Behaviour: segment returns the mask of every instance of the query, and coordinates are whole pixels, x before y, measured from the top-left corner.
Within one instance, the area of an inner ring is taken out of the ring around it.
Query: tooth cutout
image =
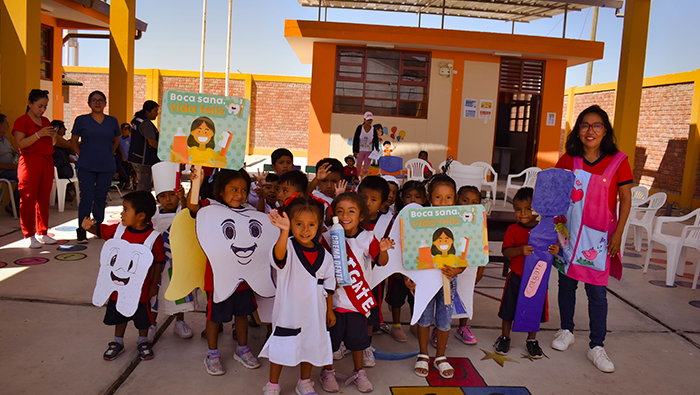
[[[213,274],[214,302],[219,303],[227,299],[244,279],[254,292],[263,297],[274,297],[275,287],[272,281],[269,254],[279,236],[279,229],[271,224],[266,214],[247,209],[233,209],[217,203],[213,203],[197,211],[196,226],[197,238],[210,263]]]
[[[93,305],[100,307],[106,303],[112,293],[117,292],[116,308],[118,312],[127,317],[133,316],[137,309],[144,281],[153,261],[153,256],[151,250],[153,243],[160,233],[153,231],[143,244],[133,244],[121,239],[125,227],[120,224],[114,238],[105,242],[100,255],[100,267],[92,300]]]

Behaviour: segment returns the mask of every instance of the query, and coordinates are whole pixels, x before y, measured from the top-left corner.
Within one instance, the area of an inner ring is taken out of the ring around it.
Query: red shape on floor
[[[471,362],[468,358],[447,358],[447,360],[453,367],[455,372],[453,379],[445,379],[441,378],[438,371],[433,365],[434,358],[431,357],[429,363],[430,369],[429,374],[427,377],[428,384],[431,386],[446,387],[484,387],[486,384],[483,379],[476,370]]]
[[[0,268],[6,267],[7,265],[8,264],[4,262],[0,262]]]
[[[655,258],[651,258],[650,261],[656,263],[662,264],[666,264],[667,263],[666,260],[662,259]]]
[[[657,249],[652,249],[652,252],[659,253],[664,253],[667,251],[663,250]]]

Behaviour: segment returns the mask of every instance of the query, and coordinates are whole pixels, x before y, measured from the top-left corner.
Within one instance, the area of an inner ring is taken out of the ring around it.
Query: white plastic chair
[[[6,188],[0,190],[0,201],[1,203],[4,199],[5,190],[9,195],[9,197],[12,208],[13,216],[16,220],[18,217],[17,209],[16,207],[12,185],[12,183],[9,179],[0,178],[0,183],[6,183]]]
[[[474,186],[480,190],[481,190],[483,177],[483,168],[476,166],[456,164],[453,162],[450,168],[449,176],[455,181],[457,190],[459,190],[462,186],[469,185]]]
[[[71,167],[73,168],[74,176],[69,179],[58,178],[57,168],[54,165],[54,181],[51,192],[50,197],[50,206],[54,204],[57,190],[58,192],[58,212],[64,212],[65,204],[66,188],[69,183],[73,183],[75,188],[76,196],[76,203],[79,204],[80,202],[80,197],[79,182],[74,164],[71,162]]]
[[[435,174],[435,170],[432,168],[428,162],[418,158],[414,158],[409,160],[405,163],[405,167],[407,170],[407,181],[411,181],[413,180],[418,181],[422,181],[425,179],[424,175],[424,171],[426,168],[433,174]]]
[[[631,195],[633,207],[635,205],[635,201],[637,206],[643,203],[640,202],[643,201],[649,197],[649,190],[647,187],[643,186],[636,186],[631,189]]]
[[[517,174],[508,175],[507,180],[504,196],[503,207],[507,206],[506,205],[508,194],[509,189],[517,190],[524,187],[529,187],[534,188],[536,183],[537,175],[541,170],[540,168],[536,167],[530,167]],[[521,177],[525,175],[525,180],[522,185],[514,184],[513,185],[512,180]]]
[[[493,198],[495,201],[497,190],[498,175],[492,166],[484,162],[477,161],[472,163],[471,166],[475,166],[479,167],[483,169],[483,178],[481,183],[483,187],[487,187],[491,190]],[[489,176],[492,179],[489,182]]]
[[[437,168],[435,170],[439,172],[443,172],[442,168],[446,165],[447,161],[446,159],[445,161],[441,162]],[[459,161],[453,160],[450,166],[453,164],[462,165]],[[449,176],[451,173],[451,168],[449,168],[445,174]]]
[[[621,257],[624,256],[624,248],[629,230],[633,228],[634,245],[635,251],[639,252],[641,250],[642,234],[642,230],[646,230],[648,241],[653,233],[653,224],[657,211],[666,203],[667,196],[664,192],[659,192],[643,200],[634,202],[632,204],[626,226],[622,236],[622,244],[620,252]],[[642,205],[648,203],[648,207],[641,207]],[[637,214],[643,214],[641,218]]]
[[[694,248],[700,251],[700,208],[689,214],[681,217],[667,217],[665,216],[657,217],[655,228],[648,246],[643,272],[647,273],[652,251],[652,242],[656,242],[665,246],[667,251],[666,280],[666,286],[674,286],[674,274],[683,275],[685,270],[685,248]],[[663,233],[663,224],[670,223],[687,221],[695,216],[694,224],[684,227],[680,237]],[[696,275],[694,281],[696,283],[698,271],[696,268]]]

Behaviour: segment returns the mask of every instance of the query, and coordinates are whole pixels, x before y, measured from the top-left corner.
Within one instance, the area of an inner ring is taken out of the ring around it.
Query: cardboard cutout
[[[557,243],[558,233],[555,228],[554,217],[564,215],[569,207],[569,199],[574,182],[574,174],[568,170],[552,168],[540,172],[537,179],[532,204],[532,208],[542,217],[539,223],[530,231],[528,245],[533,246],[533,253],[525,257],[521,283],[512,330],[518,332],[538,332],[545,301],[551,268],[554,257],[548,250],[549,246]]]
[[[207,258],[198,242],[195,227],[195,222],[187,208],[179,212],[173,220],[170,230],[170,241],[172,256],[173,271],[170,279],[170,283],[164,295],[167,300],[175,301],[184,298],[197,288],[204,289],[204,277]]]
[[[214,302],[219,303],[227,299],[242,281],[246,281],[254,292],[263,297],[274,297],[275,287],[272,281],[268,255],[279,237],[279,229],[271,224],[266,214],[250,209],[233,209],[213,201],[211,205],[201,208],[197,214],[196,224],[197,238],[208,259],[213,273],[214,291]]]
[[[143,244],[133,244],[121,239],[126,227],[119,223],[115,236],[104,243],[100,257],[100,268],[93,294],[92,303],[99,307],[105,304],[113,292],[117,292],[116,310],[127,318],[133,316],[137,309],[144,281],[153,262],[152,245],[160,234],[154,230]]]

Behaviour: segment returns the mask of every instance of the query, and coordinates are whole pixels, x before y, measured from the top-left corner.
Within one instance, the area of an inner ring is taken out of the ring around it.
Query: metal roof
[[[403,12],[422,14],[433,14],[451,16],[468,17],[520,22],[528,22],[544,18],[550,18],[568,11],[579,11],[591,6],[596,6],[614,8],[622,8],[625,2],[621,0],[582,0],[560,1],[538,0],[473,0],[469,1],[451,0],[297,0],[302,6],[311,7],[322,7],[342,9],[352,9]]]

